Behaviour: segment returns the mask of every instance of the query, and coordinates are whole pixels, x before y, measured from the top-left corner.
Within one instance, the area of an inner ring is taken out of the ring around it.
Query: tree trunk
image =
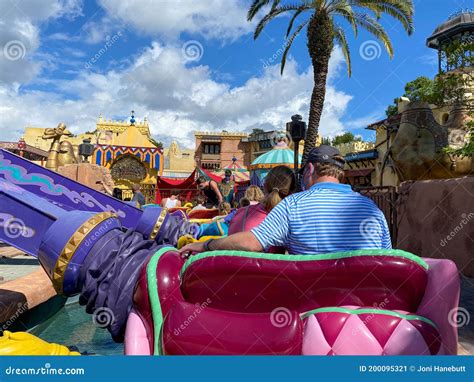
[[[311,19],[307,29],[308,49],[312,61],[314,77],[314,86],[311,98],[308,126],[304,147],[302,163],[305,163],[310,150],[316,146],[319,126],[324,104],[329,61],[334,44],[333,39],[333,22],[326,13],[316,13]]]

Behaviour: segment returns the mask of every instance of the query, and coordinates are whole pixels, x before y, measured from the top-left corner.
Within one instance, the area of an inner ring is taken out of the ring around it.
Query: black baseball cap
[[[312,163],[331,164],[343,169],[345,162],[341,157],[339,150],[334,147],[327,145],[320,145],[320,146],[313,148],[309,153],[306,163],[310,162]]]

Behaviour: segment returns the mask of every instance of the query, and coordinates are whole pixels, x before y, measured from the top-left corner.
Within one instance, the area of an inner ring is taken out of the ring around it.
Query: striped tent
[[[288,147],[286,143],[282,141],[277,144],[273,149],[261,155],[254,160],[251,164],[250,169],[252,174],[252,178],[255,182],[254,174],[259,178],[262,183],[267,174],[271,169],[280,165],[285,165],[293,169],[294,163],[294,152],[290,149]],[[302,156],[300,153],[299,158],[299,162],[301,164]]]
[[[244,167],[240,166],[237,162],[235,162],[221,169],[216,171],[212,171],[211,174],[215,175],[221,179],[223,179],[225,175],[225,170],[231,170],[236,182],[246,182],[250,180],[250,174],[248,170]]]

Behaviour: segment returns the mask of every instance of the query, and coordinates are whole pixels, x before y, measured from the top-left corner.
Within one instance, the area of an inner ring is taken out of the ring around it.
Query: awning
[[[345,170],[345,176],[349,178],[350,177],[356,177],[367,176],[371,174],[375,169],[371,168],[373,169],[359,169]]]

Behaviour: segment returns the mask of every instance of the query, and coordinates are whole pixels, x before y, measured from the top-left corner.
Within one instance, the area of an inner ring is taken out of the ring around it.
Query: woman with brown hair
[[[282,200],[287,196],[294,192],[296,188],[296,183],[294,174],[292,170],[285,166],[278,166],[270,170],[265,179],[264,187],[265,195],[261,202],[244,208],[240,208],[230,222],[229,227],[229,235],[237,232],[248,231],[255,227],[262,222],[271,210]]]

